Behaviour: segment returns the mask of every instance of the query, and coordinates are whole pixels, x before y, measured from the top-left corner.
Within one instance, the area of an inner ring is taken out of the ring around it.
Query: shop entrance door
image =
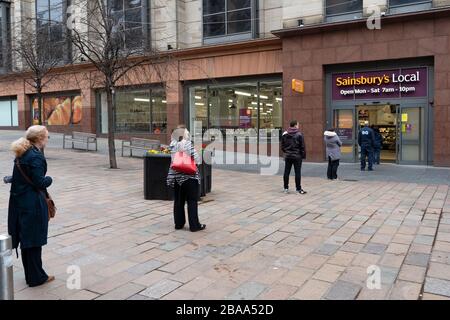
[[[336,130],[336,132],[343,144],[341,148],[341,154],[342,152],[341,160],[344,162],[356,162],[356,152],[355,145],[357,145],[355,123],[356,125],[355,116],[355,109],[353,105],[351,108],[339,109],[333,109],[333,126]]]
[[[399,141],[397,146],[398,150],[398,163],[403,164],[425,164],[427,160],[426,157],[427,153],[425,139],[425,133],[427,132],[425,114],[425,106],[418,103],[412,104],[401,104],[399,110],[400,110],[397,116]]]
[[[367,105],[356,105],[356,120],[357,124],[356,143],[355,147],[358,161],[360,158],[360,149],[357,143],[357,139],[359,131],[367,120],[374,131],[378,130],[381,136],[380,158],[380,162],[389,163],[398,163],[398,148],[399,138],[398,131],[399,133],[398,122],[399,106],[390,104],[379,104]]]

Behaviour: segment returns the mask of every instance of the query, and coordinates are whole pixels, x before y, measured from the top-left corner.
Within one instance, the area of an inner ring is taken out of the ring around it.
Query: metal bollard
[[[10,235],[0,235],[0,300],[14,300],[14,294],[13,271],[12,243]]]

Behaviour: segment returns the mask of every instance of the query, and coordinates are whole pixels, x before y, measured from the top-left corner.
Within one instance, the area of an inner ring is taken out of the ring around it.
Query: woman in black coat
[[[16,157],[15,161],[18,160],[23,173],[19,170],[15,162],[14,164],[13,175],[10,180],[12,184],[10,194],[8,217],[8,231],[12,238],[13,248],[17,249],[20,243],[22,260],[25,274],[26,282],[30,287],[38,286],[50,281],[54,280],[54,276],[48,276],[42,268],[42,246],[47,245],[48,225],[48,210],[46,202],[41,191],[46,192],[46,190],[52,183],[52,178],[47,176],[46,177],[47,167],[46,159],[41,151],[45,146],[48,141],[48,130],[43,126],[32,126],[27,131],[25,137],[18,140],[12,143],[11,148]],[[22,174],[24,173],[33,183],[32,186]]]

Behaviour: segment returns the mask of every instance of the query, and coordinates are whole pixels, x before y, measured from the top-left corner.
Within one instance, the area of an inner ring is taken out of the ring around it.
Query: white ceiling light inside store
[[[134,101],[139,102],[150,102],[150,99],[140,98],[134,98]]]
[[[164,104],[168,102],[166,100],[162,100],[162,104],[163,102]]]
[[[203,98],[200,96],[195,96],[195,99],[200,100]]]
[[[251,95],[251,94],[246,92],[240,91],[235,90],[234,93],[237,95],[247,96],[250,97]]]
[[[276,98],[276,101],[282,102],[282,98]]]
[[[196,106],[203,106],[206,104],[202,103],[195,103]]]

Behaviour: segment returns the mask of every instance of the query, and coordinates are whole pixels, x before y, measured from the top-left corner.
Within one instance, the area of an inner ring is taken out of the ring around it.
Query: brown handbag
[[[16,159],[16,165],[19,170],[26,181],[36,189],[43,195],[48,207],[48,219],[50,222],[50,219],[55,217],[56,213],[56,207],[54,202],[50,195],[46,190],[44,193],[44,191],[36,187],[29,177],[24,172],[21,167],[18,159]]]

